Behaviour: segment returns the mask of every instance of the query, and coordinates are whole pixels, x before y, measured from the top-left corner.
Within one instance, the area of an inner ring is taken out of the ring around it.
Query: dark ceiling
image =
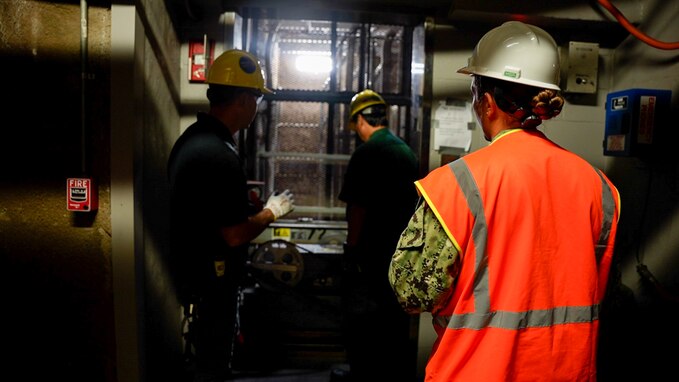
[[[208,13],[214,12],[237,11],[240,15],[245,15],[284,19],[334,19],[340,21],[349,21],[372,22],[404,24],[420,24],[426,17],[441,18],[446,18],[450,9],[451,0],[422,0],[418,1],[408,0],[300,0],[293,1],[287,0],[167,0],[166,4],[174,18],[181,22],[197,22]]]
[[[408,25],[418,25],[428,18],[439,24],[449,24],[460,30],[472,33],[483,33],[507,20],[520,20],[540,26],[550,32],[559,43],[570,41],[597,42],[604,48],[616,47],[629,33],[616,22],[593,0],[419,0],[259,0],[166,0],[167,7],[178,29],[187,24],[196,25],[208,14],[235,11],[245,17],[264,18],[329,20]],[[546,13],[559,16],[545,17]]]

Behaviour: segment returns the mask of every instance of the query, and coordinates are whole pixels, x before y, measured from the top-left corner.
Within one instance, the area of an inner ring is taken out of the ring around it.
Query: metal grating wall
[[[399,96],[406,100],[406,104],[392,105],[390,128],[405,140],[408,131],[414,127],[409,119],[410,89],[403,89],[405,28],[400,26],[324,21],[257,19],[251,23],[252,44],[250,49],[262,60],[268,86],[276,92],[275,97],[265,99],[260,108],[254,127],[255,143],[248,160],[254,161],[254,178],[264,182],[264,198],[275,190],[289,189],[295,194],[296,208],[290,218],[307,218],[319,220],[343,220],[345,205],[337,199],[346,165],[357,143],[355,134],[347,130],[348,104],[353,94],[365,88],[371,88],[385,95]]]

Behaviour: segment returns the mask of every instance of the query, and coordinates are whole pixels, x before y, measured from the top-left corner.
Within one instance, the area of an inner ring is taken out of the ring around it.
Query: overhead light
[[[298,71],[308,73],[329,73],[332,69],[332,61],[329,52],[299,52],[295,60],[295,66]]]

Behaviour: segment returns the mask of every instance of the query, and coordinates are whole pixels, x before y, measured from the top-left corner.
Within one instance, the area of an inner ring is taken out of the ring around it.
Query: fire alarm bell
[[[194,40],[189,42],[189,82],[204,82],[206,78],[206,71],[209,64],[212,64],[213,60],[214,44],[213,40],[208,41],[206,37],[204,40]]]
[[[67,178],[67,210],[72,211],[76,211],[87,212],[95,210],[98,208],[98,196],[92,179],[88,178]]]

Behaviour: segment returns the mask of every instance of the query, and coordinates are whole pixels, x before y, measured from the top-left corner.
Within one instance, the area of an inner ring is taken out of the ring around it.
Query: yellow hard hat
[[[387,105],[383,98],[376,92],[372,90],[366,89],[354,95],[351,101],[350,106],[350,120],[352,120],[358,113],[367,108],[374,105],[382,105],[387,106]]]
[[[206,83],[211,84],[223,85],[241,87],[257,89],[265,94],[271,94],[274,92],[265,86],[264,73],[256,56],[244,51],[235,49],[231,49],[224,52],[219,56],[215,60],[209,68],[207,74]]]
[[[469,59],[468,65],[459,69],[458,73],[484,76],[531,86],[559,90],[560,64],[558,47],[554,39],[544,29],[517,21],[508,21],[485,34],[478,43]]]

